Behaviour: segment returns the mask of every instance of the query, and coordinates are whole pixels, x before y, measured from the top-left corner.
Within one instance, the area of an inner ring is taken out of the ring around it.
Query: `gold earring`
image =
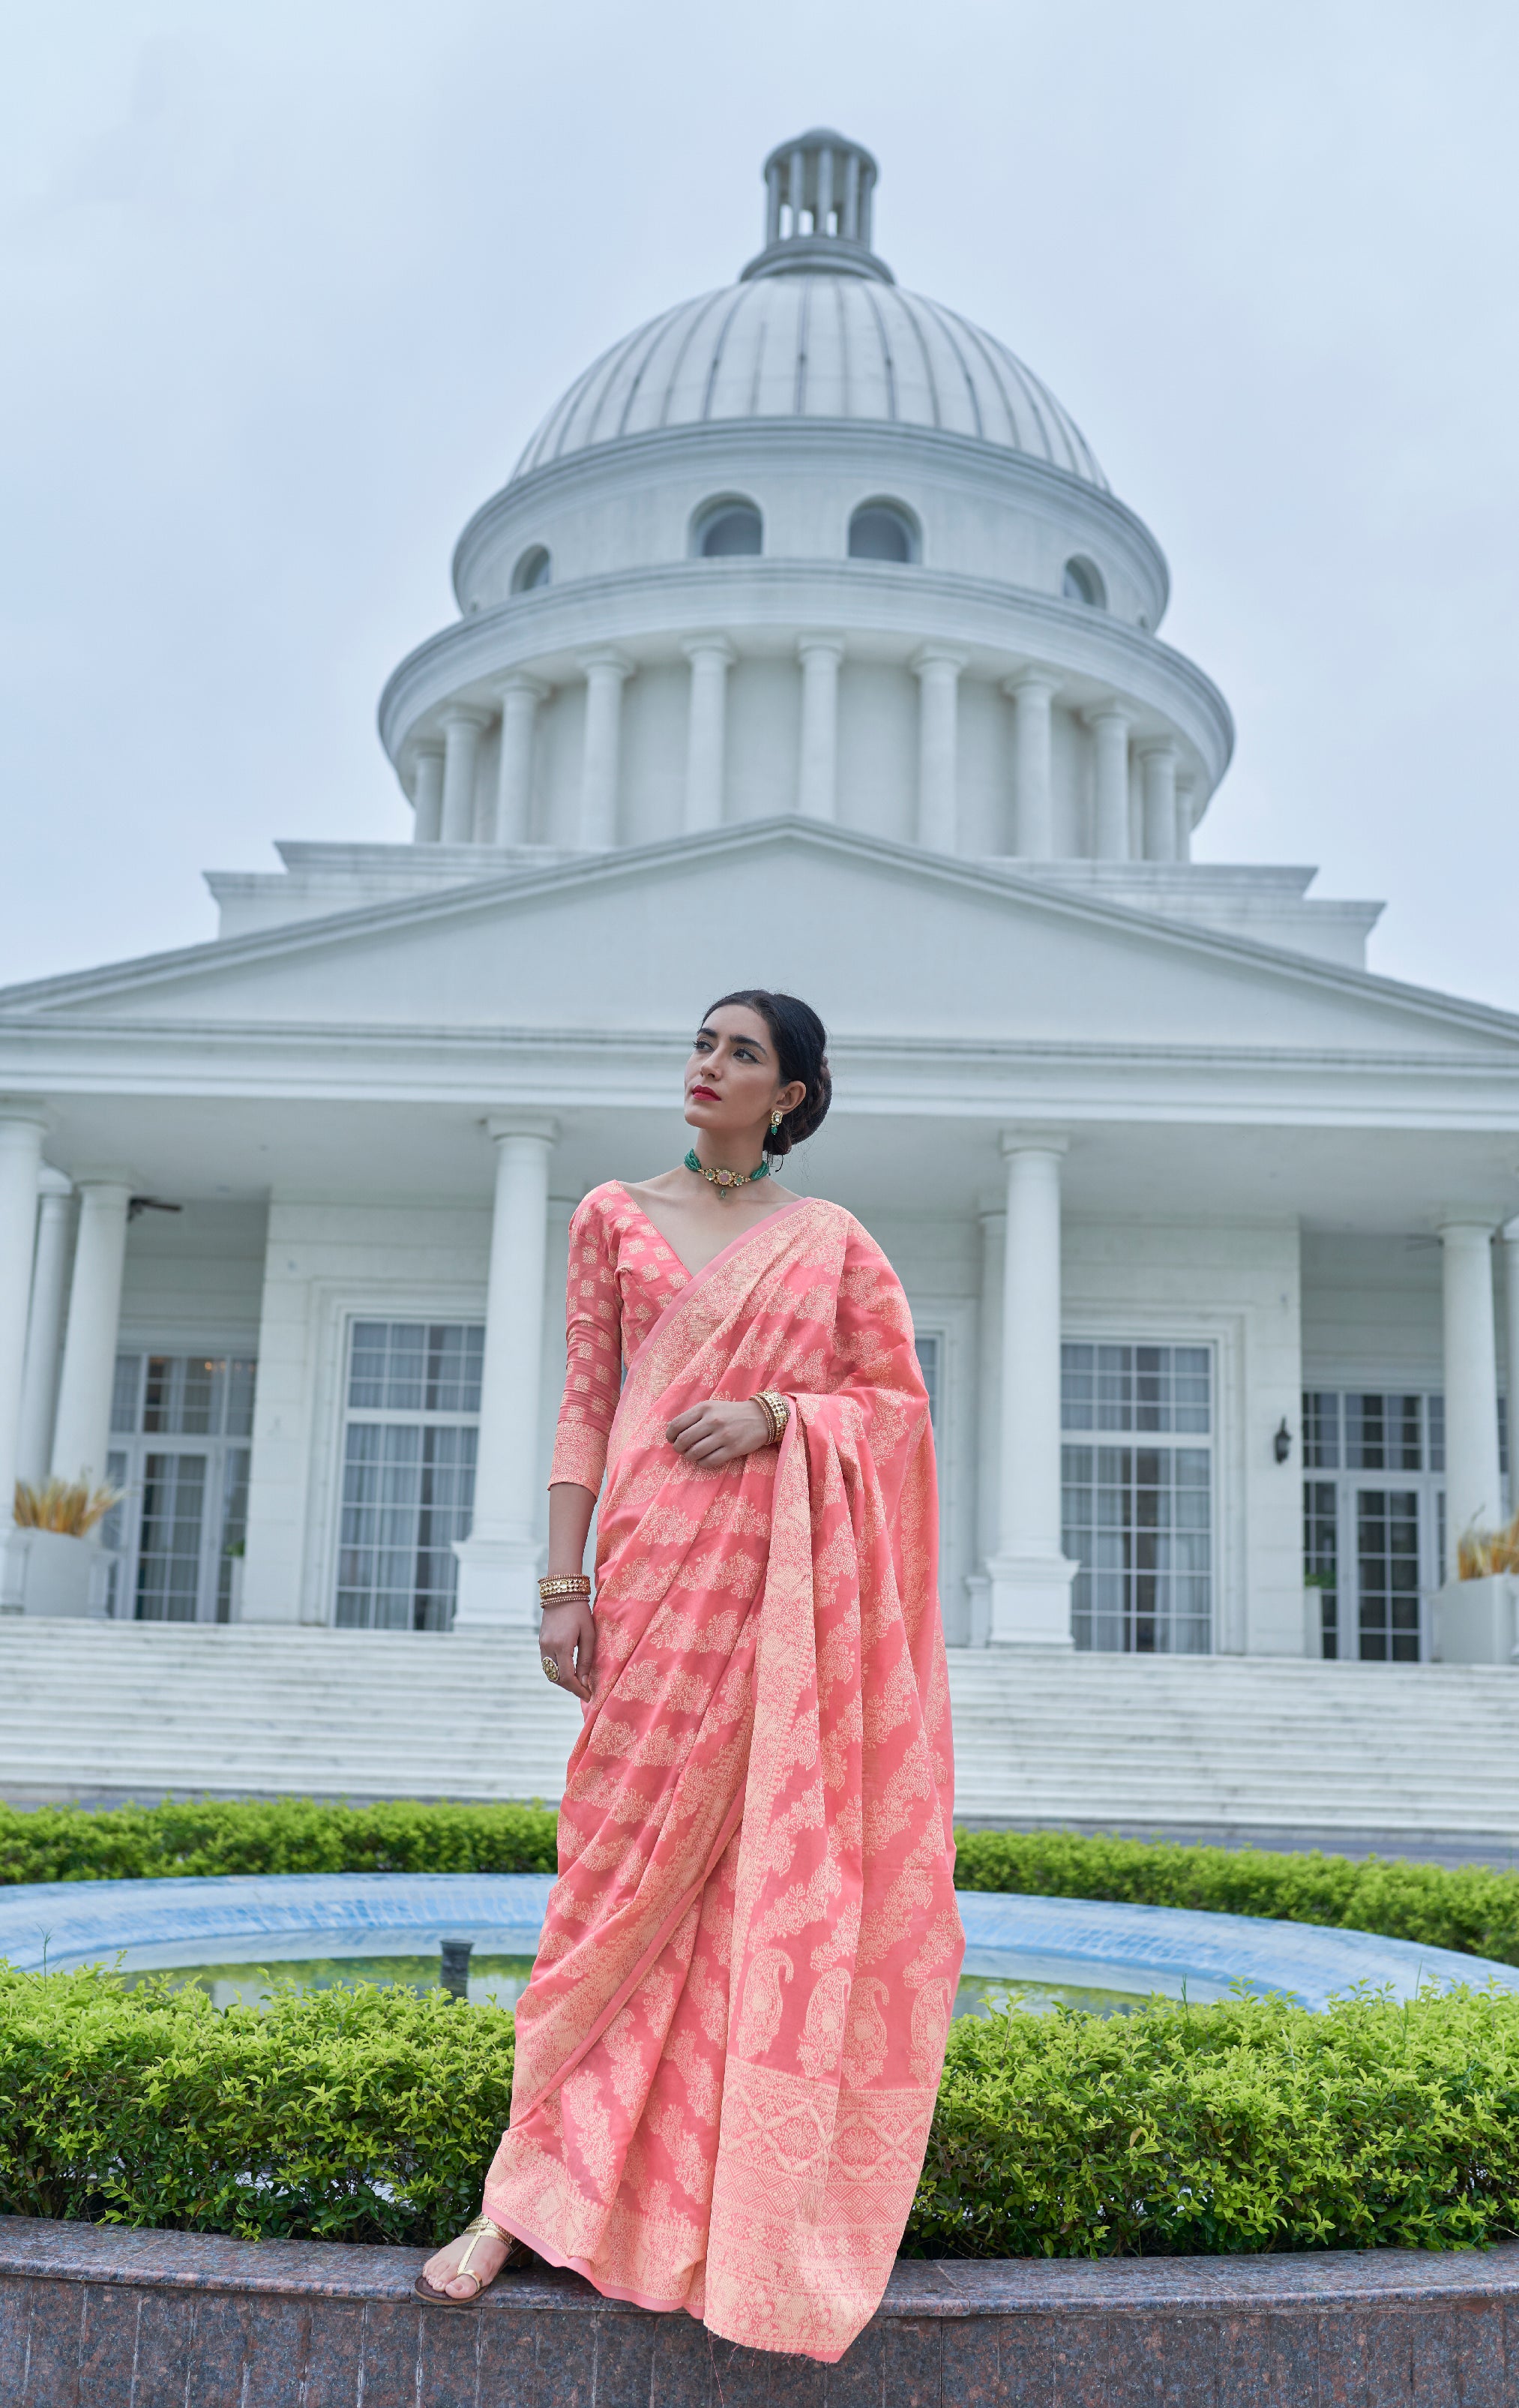
[[[780,1130],[783,1115],[778,1111],[772,1113],[770,1121],[770,1128],[772,1135]]]

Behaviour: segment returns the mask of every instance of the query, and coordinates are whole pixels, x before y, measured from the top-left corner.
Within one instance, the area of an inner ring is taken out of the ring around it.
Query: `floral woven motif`
[[[832,2362],[880,2304],[921,2170],[964,1943],[953,1886],[951,1729],[937,1586],[937,1501],[931,1428],[906,1298],[884,1255],[849,1213],[820,1200],[784,1206],[691,1278],[619,1185],[588,1197],[572,1224],[566,1453],[574,1464],[608,1463],[598,1525],[595,1692],[570,1760],[560,1822],[560,1869],[533,1978],[519,2005],[512,2115],[486,2184],[486,2211],[552,2261],[576,2267],[606,2293],[658,2309],[686,2308],[724,2339]],[[664,1439],[671,1416],[707,1397],[746,1398],[769,1386],[793,1407],[783,1441],[716,1470],[688,1464]]]

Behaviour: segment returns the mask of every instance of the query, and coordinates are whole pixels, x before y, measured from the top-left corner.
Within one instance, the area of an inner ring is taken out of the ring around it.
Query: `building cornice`
[[[967,651],[971,671],[997,681],[1021,666],[1037,664],[1057,670],[1078,707],[1114,689],[1132,700],[1158,723],[1155,732],[1180,732],[1211,794],[1230,762],[1234,723],[1224,696],[1195,663],[1159,639],[1102,611],[1025,588],[932,568],[855,561],[768,558],[688,561],[579,580],[510,599],[442,628],[408,655],[388,679],[378,708],[380,738],[394,764],[444,706],[469,699],[489,708],[494,688],[506,674],[527,668],[551,684],[579,679],[578,661],[589,647],[614,644],[630,654],[679,659],[681,638],[716,628],[743,649],[786,650],[799,631],[825,627],[905,662],[927,640]]]

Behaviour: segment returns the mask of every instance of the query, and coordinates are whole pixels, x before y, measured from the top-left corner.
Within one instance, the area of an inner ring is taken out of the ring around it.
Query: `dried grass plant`
[[[1469,1529],[1459,1539],[1457,1550],[1458,1579],[1464,1581],[1501,1574],[1519,1574],[1519,1512],[1507,1524],[1497,1530]]]
[[[14,1492],[14,1519],[16,1526],[82,1537],[92,1531],[124,1496],[123,1489],[106,1484],[92,1487],[87,1481],[69,1482],[55,1476],[39,1485],[19,1480]]]

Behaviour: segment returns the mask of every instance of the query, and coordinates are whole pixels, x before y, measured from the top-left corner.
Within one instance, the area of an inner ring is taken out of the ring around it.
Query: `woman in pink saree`
[[[727,2341],[835,2361],[880,2304],[922,2167],[964,1944],[953,1887],[951,1728],[937,1588],[937,1501],[932,1434],[906,1297],[883,1254],[845,1210],[781,1188],[770,1165],[822,1120],[830,1094],[821,1023],[795,999],[751,990],[712,1008],[686,1070],[686,1118],[698,1134],[682,1168],[637,1188],[611,1181],[584,1198],[570,1226],[567,1378],[554,1458],[542,1670],[584,1700],[560,1811],[559,1869],[531,1982],[518,2003],[512,2108],[471,2233],[428,2261],[423,2296],[471,2306],[517,2240],[613,2296],[656,2310],[685,2309]],[[574,1591],[598,1493],[595,1614]]]

